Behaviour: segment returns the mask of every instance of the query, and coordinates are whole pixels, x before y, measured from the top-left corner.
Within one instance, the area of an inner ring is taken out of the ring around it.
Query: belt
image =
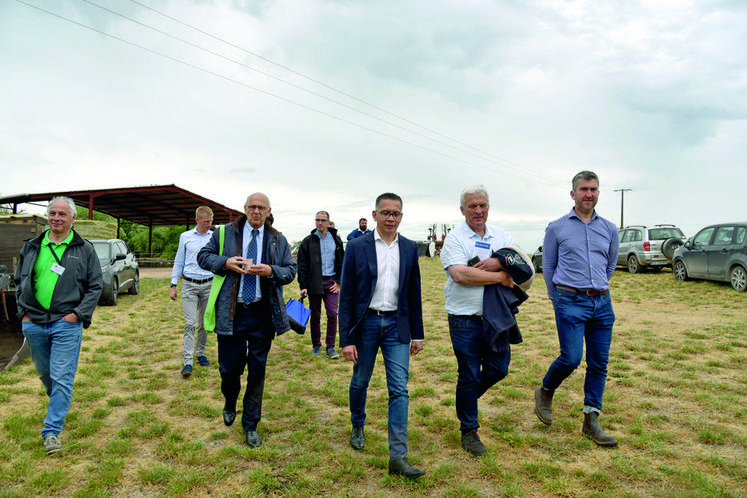
[[[389,311],[385,311],[377,310],[372,308],[368,308],[367,312],[370,313],[374,314],[380,317],[392,316],[396,315],[396,310]]]
[[[253,308],[258,305],[261,304],[261,299],[252,302],[248,304],[244,302],[238,302],[237,300],[237,307],[245,309],[249,309]]]
[[[207,283],[213,280],[213,276],[205,279],[193,279],[183,275],[183,279],[188,282],[195,284],[202,284]]]
[[[589,296],[599,296],[608,294],[610,290],[603,290],[589,289],[583,290],[568,286],[562,285],[556,285],[557,289],[565,290],[579,294],[583,294]]]

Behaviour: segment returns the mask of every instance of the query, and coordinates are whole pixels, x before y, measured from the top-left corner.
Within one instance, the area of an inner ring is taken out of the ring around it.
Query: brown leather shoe
[[[485,455],[487,453],[487,449],[481,441],[476,430],[475,430],[462,434],[461,439],[462,445],[464,449],[472,455],[477,457]]]
[[[582,430],[583,434],[587,436],[598,445],[604,447],[615,447],[618,443],[615,437],[605,432],[601,427],[598,421],[598,412],[586,413]]]
[[[547,425],[551,425],[553,420],[552,407],[552,399],[554,394],[554,390],[549,390],[540,385],[535,391],[535,414],[541,422]]]

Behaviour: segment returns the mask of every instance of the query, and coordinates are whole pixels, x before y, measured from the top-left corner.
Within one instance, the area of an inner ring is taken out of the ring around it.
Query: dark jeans
[[[327,348],[334,348],[337,334],[338,312],[339,293],[332,293],[328,290],[334,285],[334,281],[333,277],[323,277],[323,282],[324,294],[309,294],[309,304],[311,313],[310,318],[310,327],[312,343],[313,347],[321,347],[321,305],[323,299],[327,318],[326,336],[325,343]]]
[[[598,410],[602,409],[602,399],[605,387],[612,332],[615,316],[612,308],[610,294],[593,297],[556,288],[556,296],[553,302],[560,346],[560,355],[552,364],[543,380],[544,387],[553,390],[559,387],[564,380],[578,367],[582,359],[585,340],[587,366],[584,387],[585,398],[584,405]]]
[[[365,409],[367,398],[367,391],[379,349],[381,349],[385,368],[389,398],[388,409],[388,435],[390,455],[390,460],[397,460],[407,455],[407,431],[409,398],[407,386],[409,378],[409,358],[410,344],[401,342],[396,327],[396,316],[380,317],[374,314],[365,314],[363,330],[355,343],[359,359],[354,365],[349,391],[351,422],[353,427],[365,426],[366,414]]]
[[[234,335],[217,335],[219,369],[221,377],[221,390],[225,399],[225,410],[236,411],[236,405],[241,388],[241,377],[246,366],[248,371],[246,389],[243,401],[242,423],[244,431],[255,430],[261,418],[262,403],[267,359],[274,333],[264,316],[261,303],[256,303],[249,310],[238,304],[234,318]]]
[[[458,364],[458,377],[456,391],[456,406],[457,416],[461,423],[460,430],[464,433],[479,429],[478,416],[478,399],[491,387],[507,375],[511,356],[510,351],[505,353],[498,353],[493,351],[484,337],[482,317],[478,316],[449,315],[449,330],[453,348]]]

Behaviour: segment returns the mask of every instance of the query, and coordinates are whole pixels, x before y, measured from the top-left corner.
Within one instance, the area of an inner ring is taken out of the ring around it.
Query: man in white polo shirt
[[[512,237],[502,229],[486,224],[489,208],[488,194],[484,186],[478,185],[465,188],[460,195],[461,211],[465,218],[465,222],[450,232],[445,239],[440,255],[447,278],[444,291],[446,299],[445,309],[448,314],[450,335],[454,352],[458,362],[458,378],[456,390],[456,411],[460,424],[462,446],[473,456],[483,456],[487,450],[478,435],[478,399],[491,387],[507,375],[511,352],[496,352],[490,347],[483,333],[483,293],[485,285],[499,284],[512,288],[514,283],[508,272],[503,271],[497,258],[490,258],[493,252],[513,243]]]

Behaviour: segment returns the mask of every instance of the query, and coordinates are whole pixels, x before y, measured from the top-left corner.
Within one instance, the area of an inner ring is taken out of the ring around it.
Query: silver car
[[[119,239],[110,239],[106,240],[90,240],[94,247],[101,264],[103,280],[103,289],[99,303],[115,306],[118,301],[118,294],[128,290],[130,294],[137,295],[139,292],[139,273],[138,264],[135,256],[129,249],[124,241]]]
[[[673,271],[676,279],[682,281],[693,278],[730,282],[733,288],[738,291],[743,292],[747,291],[747,222],[721,224],[709,226],[701,230],[681,247],[676,250],[673,261]]]
[[[674,225],[667,225],[661,224],[650,227],[639,225],[629,226],[619,230],[619,251],[617,265],[626,267],[630,273],[639,273],[645,268],[660,269],[671,264],[671,260],[677,247],[684,243],[685,237],[682,231]]]

